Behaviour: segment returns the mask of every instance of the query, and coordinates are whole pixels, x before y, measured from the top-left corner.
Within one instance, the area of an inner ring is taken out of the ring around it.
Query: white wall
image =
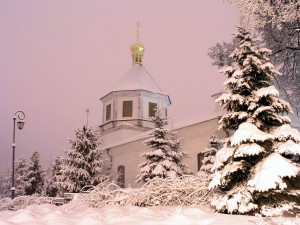
[[[209,135],[216,132],[218,127],[217,119],[212,119],[203,122],[184,127],[177,130],[179,137],[184,137],[183,151],[186,151],[190,156],[183,161],[188,164],[190,169],[197,173],[197,154],[205,149],[208,145]],[[110,148],[109,152],[112,157],[113,169],[116,174],[117,166],[124,165],[125,167],[125,188],[129,185],[132,187],[136,187],[140,185],[135,183],[135,178],[137,174],[138,170],[138,165],[143,162],[144,158],[140,155],[145,152],[152,150],[142,142],[148,138],[143,139],[135,140],[135,141]]]
[[[141,130],[133,129],[127,129],[123,128],[121,129],[116,129],[112,132],[107,133],[101,137],[103,138],[101,145],[103,146],[110,145],[114,143],[119,142],[126,139],[139,134],[143,132]]]

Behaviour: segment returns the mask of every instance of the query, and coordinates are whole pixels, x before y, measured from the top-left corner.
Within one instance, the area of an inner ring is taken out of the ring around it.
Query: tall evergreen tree
[[[204,182],[209,183],[211,180],[214,172],[213,171],[213,164],[214,164],[217,151],[221,148],[222,145],[220,141],[215,134],[211,134],[210,136],[209,143],[209,147],[205,150],[203,159],[202,160],[202,165],[197,174],[197,176],[201,177],[203,181]]]
[[[249,32],[240,27],[236,37],[239,41],[239,45],[230,56],[234,63],[221,71],[229,78],[224,84],[230,93],[221,95],[217,100],[228,112],[219,120],[221,130],[233,130],[234,134],[228,140],[223,148],[218,151],[214,168],[216,172],[209,186],[211,188],[220,188],[223,192],[211,201],[219,212],[246,214],[252,214],[259,213],[265,215],[272,215],[277,211],[290,209],[299,204],[298,191],[300,187],[299,176],[299,163],[293,161],[292,155],[300,155],[300,133],[289,126],[290,120],[286,114],[291,112],[289,104],[279,98],[279,92],[272,84],[272,80],[278,73],[268,59],[269,50],[265,48],[260,48],[256,45]]]
[[[28,164],[26,159],[23,155],[16,160],[15,167],[15,185],[16,191],[15,189],[16,195],[17,196],[21,196],[25,195],[25,187],[29,185],[28,184],[26,181],[26,176],[28,172]]]
[[[150,138],[143,143],[148,146],[152,149],[152,150],[141,155],[147,159],[142,163],[138,166],[139,172],[136,178],[136,182],[146,182],[154,178],[168,178],[177,177],[191,172],[187,168],[186,164],[182,163],[182,159],[187,153],[179,151],[182,144],[182,140],[177,138],[175,132],[169,132],[164,128],[167,123],[167,118],[161,115],[161,114],[158,110],[152,120],[155,127],[150,134]]]
[[[26,183],[25,190],[25,194],[28,195],[37,194],[41,194],[43,189],[44,183],[44,179],[45,173],[40,162],[40,156],[38,151],[36,149],[31,156],[30,159],[28,166],[28,170],[24,177],[24,179]]]
[[[110,169],[109,161],[104,152],[104,150],[100,150],[98,147],[100,143],[99,136],[99,131],[85,125],[80,129],[75,130],[76,136],[75,140],[71,140],[69,141],[71,145],[72,149],[63,151],[66,156],[61,170],[62,174],[59,178],[58,184],[64,191],[78,193],[85,185],[97,185],[107,179],[109,179],[109,175]]]

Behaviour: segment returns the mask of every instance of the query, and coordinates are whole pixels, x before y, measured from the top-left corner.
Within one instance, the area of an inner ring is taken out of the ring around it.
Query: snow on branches
[[[100,150],[98,146],[100,142],[98,130],[93,129],[92,127],[87,127],[85,124],[81,129],[77,129],[76,134],[76,139],[70,141],[72,149],[64,151],[66,157],[61,167],[61,175],[56,178],[60,189],[69,192],[79,192],[84,186],[89,185],[96,185],[102,182],[108,178],[109,170],[110,170],[109,161],[105,156],[104,150]]]
[[[248,25],[256,27],[262,27],[267,23],[271,22],[273,26],[280,28],[285,23],[291,22],[295,21],[300,20],[300,2],[297,0],[274,0],[270,1],[266,0],[225,0],[232,4],[236,5],[239,10],[240,16],[241,24]]]
[[[276,189],[278,188],[282,190],[287,188],[287,184],[281,179],[285,177],[291,178],[292,177],[296,177],[299,172],[300,168],[292,163],[291,161],[283,157],[277,153],[272,153],[261,162],[256,165],[255,172],[255,176],[248,181],[248,186],[254,188],[249,190],[254,191],[264,192],[272,189]]]
[[[300,66],[300,44],[299,40],[300,36],[300,0],[295,0],[224,0],[237,6],[240,16],[240,26],[247,27],[253,27],[257,32],[268,48],[272,49],[271,59],[283,75],[279,77],[280,85],[288,90],[288,94],[294,104],[298,106],[300,105],[300,84],[299,80]],[[209,55],[213,60],[213,64],[222,67],[225,63],[230,64],[231,60],[227,57],[228,53],[236,46],[236,40],[233,40],[232,43],[218,43],[210,49]]]
[[[136,182],[146,182],[154,178],[175,178],[187,174],[191,173],[186,164],[182,162],[183,157],[185,157],[187,153],[180,151],[182,143],[182,139],[179,139],[174,131],[167,131],[164,127],[167,123],[167,118],[161,115],[161,114],[158,110],[152,119],[155,128],[151,131],[149,139],[144,142],[145,145],[149,146],[152,150],[141,155],[147,159],[138,166],[139,172],[136,178]]]
[[[41,194],[43,189],[44,183],[44,179],[45,173],[42,167],[40,160],[40,156],[38,151],[36,149],[31,156],[28,165],[27,170],[28,168],[27,174],[26,172],[24,176],[25,184],[25,193],[26,195]]]
[[[99,208],[108,205],[114,205],[119,206],[132,205],[145,207],[154,206],[202,206],[208,204],[210,197],[205,183],[202,182],[200,177],[188,175],[184,175],[176,178],[155,178],[150,180],[140,188],[130,189],[132,188],[125,189],[120,187],[114,183],[107,181],[98,185],[90,192],[86,194],[80,195],[78,199],[73,203],[82,203],[91,207],[95,207]]]
[[[297,181],[300,177],[299,152],[300,136],[298,131],[289,125],[290,120],[287,114],[291,112],[290,104],[279,98],[278,90],[272,85],[272,78],[278,74],[267,57],[269,51],[258,47],[251,37],[250,33],[242,28],[239,28],[239,33],[235,36],[241,42],[231,55],[233,63],[229,68],[221,70],[227,76],[229,81],[225,82],[225,87],[231,92],[218,98],[217,101],[227,109],[227,114],[220,119],[220,129],[234,131],[233,135],[228,139],[224,147],[217,152],[215,163],[213,167],[216,171],[209,185],[210,189],[218,188],[220,192],[212,199],[212,204],[220,212],[242,214],[255,214],[270,215],[273,207],[275,215],[276,208],[283,208],[287,203],[300,206],[300,201],[294,197],[295,191],[300,189],[300,183]]]
[[[250,33],[242,28],[239,28],[239,32],[235,37],[240,40],[239,45],[230,56],[234,63],[230,66],[221,70],[229,79],[225,82],[225,87],[231,92],[222,95],[216,100],[222,106],[227,109],[228,113],[221,118],[219,129],[228,130],[226,129],[236,130],[241,123],[248,122],[253,124],[264,131],[268,131],[268,124],[281,125],[290,122],[289,118],[284,115],[278,115],[278,113],[290,113],[291,111],[289,104],[279,98],[278,90],[272,85],[272,80],[278,73],[270,62],[267,56],[270,53],[264,48],[259,48],[251,37]]]
[[[209,143],[209,147],[205,149],[204,153],[203,154],[203,158],[201,164],[202,164],[197,174],[197,176],[201,177],[202,181],[203,182],[208,184],[211,180],[215,169],[213,166],[215,162],[216,154],[221,147],[222,145],[220,141],[215,134],[211,134],[210,136]]]

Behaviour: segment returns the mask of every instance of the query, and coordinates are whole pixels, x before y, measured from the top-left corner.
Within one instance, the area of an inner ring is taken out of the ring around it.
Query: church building
[[[121,186],[125,187],[129,186],[134,187],[141,185],[135,182],[135,178],[138,172],[138,165],[143,162],[144,158],[139,155],[152,149],[142,143],[149,137],[149,131],[154,128],[153,124],[151,120],[155,113],[154,109],[157,108],[163,116],[168,116],[168,107],[172,104],[168,95],[162,91],[147,71],[143,64],[144,45],[139,40],[139,31],[137,31],[137,41],[130,46],[132,61],[132,66],[125,74],[112,90],[100,99],[103,104],[103,116],[100,128],[102,139],[101,148],[106,150],[111,160],[113,167],[113,174],[116,174],[116,178]],[[197,118],[188,122],[176,123],[168,129],[173,129],[177,132],[178,136],[184,138],[183,151],[187,152],[188,156],[185,160],[191,170],[197,172],[200,166],[203,155],[202,153],[207,146],[210,134],[216,133],[218,126],[218,117],[220,113],[219,107],[216,107],[216,112],[209,117],[201,118]],[[225,136],[220,132],[219,136]],[[214,99],[220,95],[215,95]]]
[[[137,29],[137,41],[130,46],[132,61],[132,65],[119,82],[112,90],[100,99],[103,104],[103,116],[100,128],[102,139],[101,148],[105,150],[110,158],[113,168],[113,174],[121,187],[137,187],[141,185],[136,183],[135,180],[138,173],[138,166],[146,159],[140,155],[152,149],[142,143],[149,138],[149,131],[154,128],[151,118],[154,114],[154,109],[158,108],[164,117],[168,115],[168,107],[172,104],[168,95],[162,91],[147,71],[143,64],[144,45],[139,40],[139,32]],[[200,116],[193,119],[189,119],[185,122],[179,122],[168,126],[168,129],[172,129],[176,131],[179,137],[183,139],[182,151],[189,153],[184,161],[195,174],[201,166],[201,162],[203,157],[203,153],[208,146],[208,142],[210,134],[216,134],[220,139],[230,135],[222,131],[218,131],[218,118],[225,113],[223,112],[216,102],[215,111],[210,116],[202,117]],[[294,112],[292,118],[292,126],[297,127],[300,131],[300,122],[297,108],[292,107]],[[280,89],[280,94],[283,99],[290,102],[285,91]],[[212,96],[213,101],[223,93],[218,93]],[[275,82],[276,87],[279,89],[278,83]]]

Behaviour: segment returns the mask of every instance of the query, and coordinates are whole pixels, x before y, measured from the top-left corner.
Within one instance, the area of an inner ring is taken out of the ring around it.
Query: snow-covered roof
[[[149,91],[155,93],[164,94],[147,71],[143,65],[139,64],[134,64],[121,79],[117,84],[112,90],[113,91],[134,90],[142,90]]]

